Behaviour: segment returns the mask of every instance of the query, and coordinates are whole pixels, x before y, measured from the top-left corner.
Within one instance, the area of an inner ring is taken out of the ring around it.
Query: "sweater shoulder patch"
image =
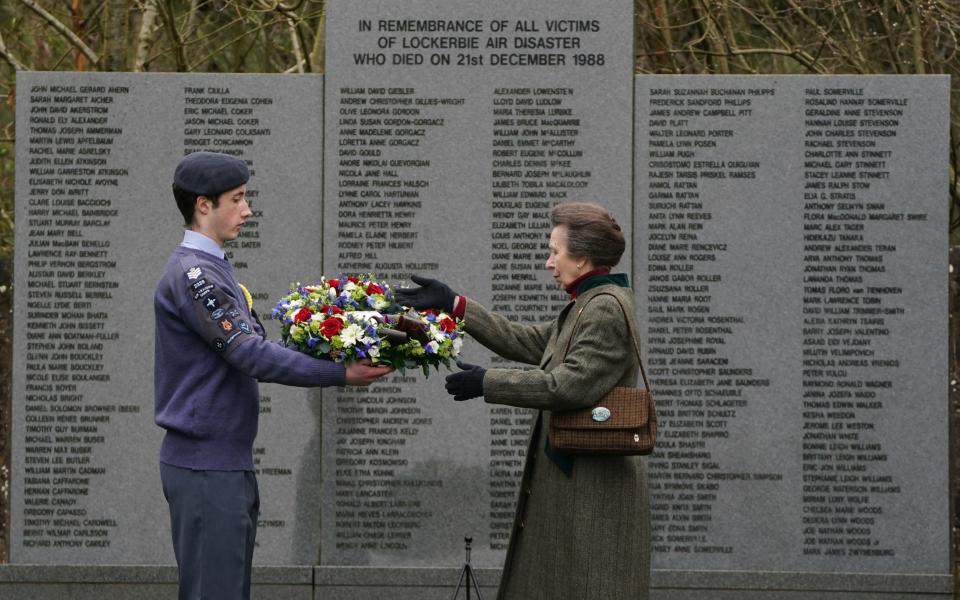
[[[206,308],[211,311],[219,307],[210,305],[208,297],[216,286],[208,270],[205,270],[195,256],[185,256],[180,259],[180,264],[183,271],[184,277],[194,301],[203,303]]]
[[[188,280],[193,281],[197,280],[199,278],[203,275],[202,269],[198,266],[193,266],[187,270],[185,274]]]
[[[218,352],[224,353],[254,333],[254,329],[246,319],[238,301],[228,292],[229,286],[223,281],[223,276],[216,268],[212,268],[196,256],[188,255],[180,258],[180,265],[187,291],[192,297],[198,328],[197,332]]]

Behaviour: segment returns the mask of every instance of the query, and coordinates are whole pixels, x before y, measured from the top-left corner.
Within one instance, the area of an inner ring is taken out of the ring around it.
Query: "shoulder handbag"
[[[553,412],[550,417],[549,430],[550,445],[561,453],[573,455],[648,455],[654,450],[657,432],[657,422],[654,401],[652,397],[640,354],[639,345],[628,315],[619,298],[610,294],[602,294],[614,296],[623,311],[629,332],[637,355],[641,373],[646,389],[627,387],[616,387],[591,407],[566,411]],[[564,355],[568,352],[580,315],[586,307],[578,312]]]

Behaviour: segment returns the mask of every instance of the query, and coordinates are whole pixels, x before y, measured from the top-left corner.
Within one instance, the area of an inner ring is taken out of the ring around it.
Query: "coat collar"
[[[593,278],[589,281],[590,285],[585,289],[581,288],[580,293],[575,300],[571,301],[570,305],[577,305],[581,306],[599,293],[614,293],[619,295],[623,293],[631,294],[631,290],[627,284],[628,280],[626,274],[617,274],[601,277],[597,277]],[[610,281],[613,277],[617,281]],[[622,290],[619,292],[614,290]]]
[[[585,284],[589,280],[594,277],[607,275],[610,271],[609,267],[604,266],[593,269],[582,275],[576,279],[564,288],[567,293],[571,295],[571,298],[575,299],[579,293],[581,285]]]
[[[577,295],[583,294],[587,291],[603,285],[614,285],[625,288],[629,288],[629,281],[627,275],[623,273],[607,274],[594,276],[587,279],[580,283],[577,288]]]

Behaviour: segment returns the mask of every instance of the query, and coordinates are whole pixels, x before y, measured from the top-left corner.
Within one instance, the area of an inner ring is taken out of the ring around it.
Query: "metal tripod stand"
[[[450,600],[456,600],[461,588],[464,588],[466,593],[466,600],[471,600],[471,586],[476,593],[477,600],[483,600],[478,583],[473,573],[470,560],[472,537],[464,536],[466,558],[465,563],[460,572],[458,583]]]

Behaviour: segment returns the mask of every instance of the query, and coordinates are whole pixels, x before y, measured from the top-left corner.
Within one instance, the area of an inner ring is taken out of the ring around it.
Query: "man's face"
[[[220,245],[237,238],[245,222],[253,214],[246,199],[246,184],[220,194],[216,207],[208,198],[202,201],[208,203],[209,210],[206,216],[206,233]]]

